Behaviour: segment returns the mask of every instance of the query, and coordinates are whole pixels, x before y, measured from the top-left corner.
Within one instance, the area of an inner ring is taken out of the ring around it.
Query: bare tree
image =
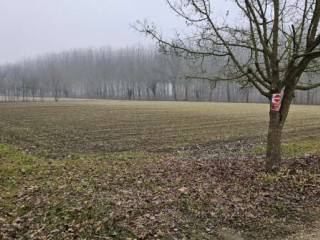
[[[6,103],[8,95],[7,89],[6,78],[8,74],[8,72],[6,68],[4,67],[0,67],[0,99],[1,101],[1,97]]]
[[[319,82],[311,84],[301,81],[301,76],[308,71],[316,71],[318,67],[320,36],[319,31],[320,9],[320,0],[233,0],[233,6],[222,20],[216,17],[213,5],[213,0],[185,0],[173,1],[167,0],[168,4],[174,12],[184,19],[189,27],[194,30],[193,34],[184,38],[179,35],[172,41],[164,39],[154,26],[146,22],[138,24],[137,29],[150,36],[158,42],[161,49],[166,52],[174,49],[177,53],[186,57],[201,58],[206,58],[210,57],[219,58],[225,63],[225,75],[218,78],[225,80],[237,80],[250,83],[264,96],[270,101],[270,119],[266,159],[266,171],[271,172],[279,171],[281,160],[281,141],[282,131],[287,118],[290,106],[294,98],[296,90],[309,90],[320,86]],[[282,94],[280,110],[271,107],[273,94]],[[242,21],[234,21],[228,20],[237,15],[241,17]]]
[[[47,56],[46,61],[46,69],[48,80],[49,83],[51,88],[52,94],[53,97],[56,102],[59,100],[60,94],[62,90],[62,81],[60,71],[59,64],[61,64],[59,57],[60,56],[53,55],[51,56]]]
[[[169,73],[168,74],[167,76],[172,88],[172,92],[174,100],[176,101],[178,100],[177,93],[177,85],[179,81],[179,78],[183,77],[184,67],[185,64],[182,62],[181,58],[180,58],[173,53],[172,53],[167,56],[166,57],[165,59],[167,63],[167,68],[168,68],[165,72]]]

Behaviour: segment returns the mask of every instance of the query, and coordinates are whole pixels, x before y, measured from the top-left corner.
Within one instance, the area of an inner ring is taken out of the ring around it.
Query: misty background
[[[32,57],[50,52],[58,52],[70,49],[79,48],[99,48],[105,46],[111,46],[115,48],[125,47],[140,44],[150,45],[153,43],[129,26],[139,20],[149,19],[163,29],[169,35],[174,33],[174,29],[183,27],[183,22],[171,12],[164,0],[62,0],[30,0],[26,1],[16,0],[0,0],[0,27],[2,31],[2,35],[0,47],[0,63],[13,62],[25,58]]]
[[[185,76],[197,71],[196,67],[192,68],[193,63],[187,62],[174,56],[164,56],[158,52],[153,41],[136,31],[131,25],[138,20],[147,20],[155,24],[167,38],[174,37],[176,31],[185,32],[185,24],[168,6],[165,0],[32,0],[25,1],[16,0],[0,0],[0,26],[2,30],[2,35],[0,47],[0,99],[6,101],[30,100],[38,98],[53,97],[57,100],[62,97],[117,99],[164,100],[190,100],[213,101],[242,102],[266,102],[253,88],[241,86],[234,82],[213,82],[195,79],[186,79]],[[319,89],[305,93],[297,92],[296,103],[307,103],[311,104],[320,103]],[[214,9],[223,16],[232,12],[227,1],[218,0]],[[207,72],[219,71],[219,62],[212,58],[206,64]],[[240,20],[234,14],[233,21]]]

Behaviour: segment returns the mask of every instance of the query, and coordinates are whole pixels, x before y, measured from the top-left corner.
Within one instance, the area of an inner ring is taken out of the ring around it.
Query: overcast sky
[[[104,46],[111,46],[116,48],[134,45],[140,43],[150,45],[151,41],[146,41],[145,37],[133,30],[129,25],[138,20],[142,20],[147,19],[157,24],[163,32],[173,33],[175,28],[183,27],[182,21],[179,21],[176,15],[169,9],[164,0],[0,0],[0,25],[1,33],[0,44],[0,63],[10,62],[22,59],[26,57],[31,57],[50,52],[55,52],[75,48],[86,48],[91,47],[98,48]]]

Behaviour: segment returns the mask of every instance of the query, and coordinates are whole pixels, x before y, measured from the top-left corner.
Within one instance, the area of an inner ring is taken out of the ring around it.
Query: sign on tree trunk
[[[272,97],[272,111],[274,111],[279,112],[281,107],[281,94],[273,94]]]

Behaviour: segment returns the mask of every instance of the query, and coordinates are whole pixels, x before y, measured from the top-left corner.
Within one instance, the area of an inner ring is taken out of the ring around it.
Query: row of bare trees
[[[26,101],[34,99],[49,97],[53,97],[57,100],[61,97],[71,97],[113,99],[173,99],[178,100],[180,93],[184,87],[184,83],[181,79],[182,73],[185,66],[181,60],[173,56],[166,56],[159,54],[153,50],[138,47],[118,50],[113,50],[109,48],[78,50],[74,50],[56,54],[50,54],[33,59],[27,60],[13,64],[4,65],[0,67],[0,95],[2,101]],[[190,93],[185,95],[193,95]]]
[[[110,48],[74,50],[56,54],[50,54],[32,59],[26,60],[13,64],[4,65],[0,67],[0,101],[29,101],[43,99],[50,97],[56,100],[63,97],[84,98],[113,99],[158,100],[180,100],[236,102],[266,102],[256,90],[247,86],[242,86],[232,81],[222,81],[203,78],[193,77],[194,73],[199,71],[211,74],[219,71],[219,62],[213,59],[201,64],[201,69],[194,67],[200,65],[180,58],[173,54],[161,54],[154,49],[148,49],[140,47],[133,47],[119,50],[114,50]],[[298,93],[295,102],[300,103],[316,104],[320,103],[320,92],[315,90],[304,94]],[[311,81],[315,77],[309,76]]]

